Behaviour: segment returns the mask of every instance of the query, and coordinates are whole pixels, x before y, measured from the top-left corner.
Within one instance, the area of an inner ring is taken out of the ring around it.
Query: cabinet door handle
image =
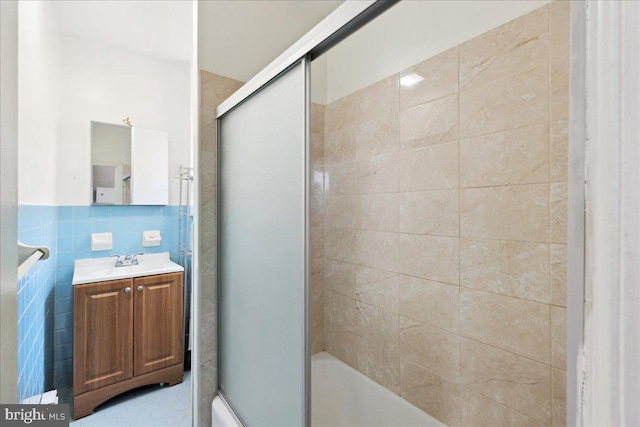
[[[130,287],[126,287],[124,290],[125,293],[129,293],[131,290],[131,288]]]
[[[139,292],[143,290],[143,286],[138,286],[137,288],[137,292],[138,290]]]

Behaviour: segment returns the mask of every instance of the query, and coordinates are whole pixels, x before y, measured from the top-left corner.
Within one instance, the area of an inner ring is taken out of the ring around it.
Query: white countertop
[[[110,257],[87,259],[81,259],[75,260],[74,267],[74,272],[72,284],[74,285],[129,278],[185,271],[183,267],[171,261],[169,252],[162,252],[164,253],[138,255],[138,265],[119,267],[115,267],[116,257]]]

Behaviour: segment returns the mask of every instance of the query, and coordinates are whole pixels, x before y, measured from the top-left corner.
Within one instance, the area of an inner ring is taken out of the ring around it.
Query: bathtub
[[[312,356],[311,427],[418,427],[445,426],[440,422],[328,353],[322,352]],[[212,427],[240,427],[235,421],[220,398],[216,396],[212,405],[213,412]]]

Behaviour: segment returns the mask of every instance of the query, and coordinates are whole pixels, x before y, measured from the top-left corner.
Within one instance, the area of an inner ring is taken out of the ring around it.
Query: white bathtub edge
[[[220,397],[216,396],[212,402],[212,427],[241,427],[237,422]]]
[[[433,427],[447,427],[442,423],[417,407],[327,352],[320,352],[312,355],[312,370],[319,369],[316,373],[322,373],[319,378],[328,378],[332,383],[329,388],[316,380],[313,385],[312,390],[314,397],[312,404],[312,424],[319,426],[374,426],[387,426],[391,425]],[[212,403],[212,427],[242,427],[236,420],[221,397],[216,395]],[[348,410],[346,419],[317,418],[319,414],[328,414],[333,416],[340,413],[339,408],[342,402],[347,402],[346,407],[350,409],[374,406],[374,411],[368,411],[349,415]],[[325,400],[328,395],[332,399],[343,392],[355,394],[339,401],[337,407],[333,402]],[[384,413],[374,414],[380,408],[385,408]],[[332,377],[340,378],[337,382],[333,384]],[[321,371],[326,367],[330,367],[329,371]],[[342,383],[341,379],[347,379],[346,383]],[[362,415],[369,416],[363,420]],[[330,402],[329,407],[325,404]]]
[[[447,426],[421,409],[334,356],[326,352],[320,352],[312,355],[312,375],[321,374],[312,383],[312,425],[327,427],[375,426],[380,427],[396,426],[445,427]]]

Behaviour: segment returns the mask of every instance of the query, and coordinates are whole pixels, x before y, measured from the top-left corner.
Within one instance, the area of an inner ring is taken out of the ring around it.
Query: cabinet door
[[[133,279],[124,279],[76,286],[74,288],[74,394],[76,395],[133,377],[133,335]]]
[[[168,134],[165,132],[132,127],[131,132],[131,204],[140,205],[167,205],[169,192],[169,149]]]
[[[139,375],[183,362],[183,313],[182,272],[133,279],[134,281],[135,292],[134,305],[134,375]]]

